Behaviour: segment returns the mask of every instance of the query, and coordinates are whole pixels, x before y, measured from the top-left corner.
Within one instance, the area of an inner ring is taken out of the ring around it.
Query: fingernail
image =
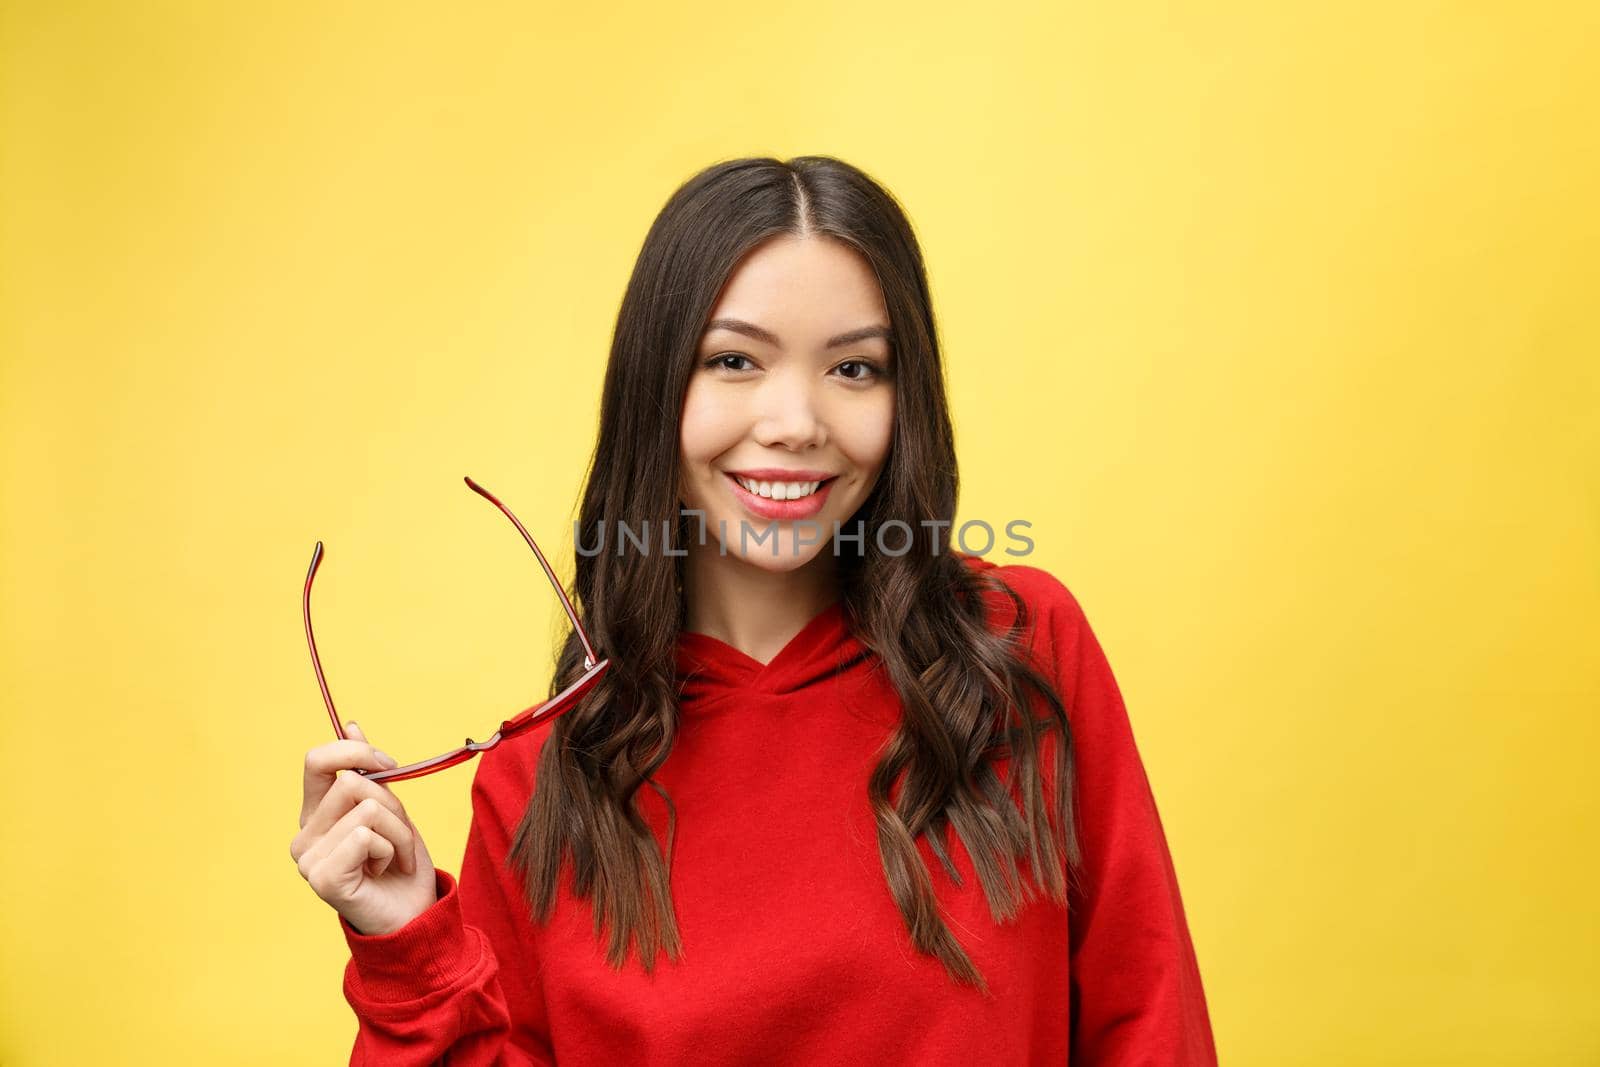
[[[387,769],[391,769],[398,766],[398,762],[381,750],[375,750],[374,751],[377,760]]]

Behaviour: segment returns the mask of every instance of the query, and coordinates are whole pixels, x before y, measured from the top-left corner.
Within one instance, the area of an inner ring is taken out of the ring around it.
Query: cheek
[[[714,389],[701,388],[693,380],[687,390],[680,419],[679,442],[682,476],[685,481],[706,478],[705,466],[720,456],[738,441],[737,429],[724,406],[718,402]]]
[[[840,442],[853,461],[865,468],[875,468],[884,462],[893,439],[895,412],[894,394],[886,392],[884,398],[867,409],[861,410],[845,424],[847,437]]]
[[[704,458],[709,429],[704,392],[691,383],[686,393],[680,417],[679,437],[681,458],[686,474],[691,473],[687,470]]]

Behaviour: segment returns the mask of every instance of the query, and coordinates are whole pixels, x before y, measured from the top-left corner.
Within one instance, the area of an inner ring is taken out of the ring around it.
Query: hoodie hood
[[[770,694],[790,694],[834,678],[864,664],[871,654],[850,629],[844,600],[836,601],[816,615],[766,664],[715,637],[693,631],[680,631],[677,642],[677,659],[680,702],[686,706],[704,702],[729,691],[748,691]]]
[[[791,694],[869,669],[877,658],[852,631],[845,602],[841,598],[816,615],[766,664],[721,640],[692,630],[678,632],[676,652],[680,705],[687,710],[731,692],[750,692],[776,695]],[[996,565],[981,558],[957,552],[957,556],[975,571],[994,569]]]

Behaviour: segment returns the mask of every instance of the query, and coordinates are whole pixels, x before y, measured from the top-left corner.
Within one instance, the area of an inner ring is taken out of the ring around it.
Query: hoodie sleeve
[[[364,936],[339,917],[351,953],[342,988],[359,1022],[349,1064],[403,1067],[448,1063],[452,1067],[554,1065],[536,962],[518,937],[516,922],[529,922],[527,906],[503,865],[519,810],[507,824],[505,804],[498,801],[484,772],[494,751],[481,755],[472,788],[472,817],[459,880],[436,867],[437,902],[404,927],[383,935]]]
[[[1069,897],[1071,1061],[1089,1067],[1214,1067],[1217,1061],[1203,986],[1164,829],[1119,689],[1105,654],[1074,595],[1049,572],[1037,569],[1038,602],[1051,644],[1050,657],[1073,732],[1077,784],[1073,796],[1084,859],[1083,886]]]

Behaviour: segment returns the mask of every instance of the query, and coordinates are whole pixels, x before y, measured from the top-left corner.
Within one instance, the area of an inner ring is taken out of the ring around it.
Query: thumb
[[[347,739],[370,744],[364,733],[355,721],[351,721],[346,724]],[[374,746],[373,753],[377,759],[380,766],[386,769],[391,769],[398,765],[397,761],[386,753]]]

